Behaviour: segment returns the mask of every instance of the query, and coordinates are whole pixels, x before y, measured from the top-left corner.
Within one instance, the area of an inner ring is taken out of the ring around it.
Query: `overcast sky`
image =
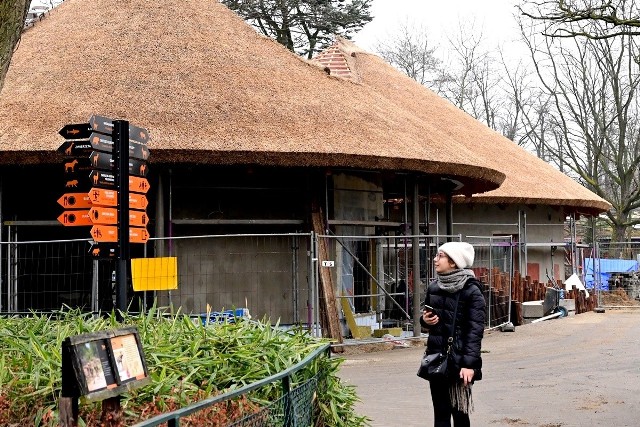
[[[505,45],[506,50],[518,36],[516,22],[514,17],[516,0],[373,0],[372,7],[373,20],[352,38],[357,45],[369,51],[373,51],[377,40],[382,40],[403,22],[407,21],[409,24],[426,27],[429,37],[433,37],[434,43],[441,45],[446,44],[446,34],[455,35],[461,23],[469,23],[474,22],[475,28],[482,31],[490,45]]]

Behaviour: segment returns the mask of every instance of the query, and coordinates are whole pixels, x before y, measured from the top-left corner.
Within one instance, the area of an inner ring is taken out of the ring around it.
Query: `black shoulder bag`
[[[428,354],[428,347],[425,351],[417,375],[422,378],[428,380],[442,380],[447,379],[456,374],[455,369],[455,361],[452,354],[458,305],[460,295],[460,291],[457,291],[454,313],[452,325],[447,342],[447,346],[446,350],[439,353]]]

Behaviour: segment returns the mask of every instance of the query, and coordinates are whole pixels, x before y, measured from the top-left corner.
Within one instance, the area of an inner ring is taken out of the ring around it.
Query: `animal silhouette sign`
[[[66,139],[79,139],[88,138],[91,133],[91,129],[89,123],[80,123],[76,124],[68,124],[59,130],[59,134]]]
[[[108,259],[115,258],[117,254],[116,252],[117,248],[117,244],[113,243],[106,243],[93,243],[90,248],[89,253],[92,258],[99,259]]]
[[[115,169],[115,160],[113,155],[111,154],[99,151],[93,151],[89,157],[91,165],[94,169],[106,170],[109,171]],[[131,158],[128,163],[129,167],[128,168],[129,174],[143,177],[147,175],[147,167],[145,162],[137,159]]]
[[[89,124],[92,130],[101,134],[110,135],[113,133],[114,125],[114,120],[109,118],[97,115],[93,115],[89,120]],[[129,124],[129,139],[142,143],[146,143],[149,139],[149,135],[146,129]]]
[[[109,153],[112,153],[114,149],[114,142],[112,136],[96,132],[95,132],[90,135],[89,142],[93,149]],[[131,139],[131,133],[128,147],[129,149],[129,156],[141,160],[148,160],[150,153],[146,143]]]
[[[72,140],[67,140],[63,142],[57,150],[58,153],[68,157],[84,155],[88,155],[92,150],[91,145],[88,140],[80,140],[76,141]]]

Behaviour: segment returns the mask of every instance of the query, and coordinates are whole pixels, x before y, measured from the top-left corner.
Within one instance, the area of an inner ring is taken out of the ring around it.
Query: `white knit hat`
[[[463,242],[447,242],[439,247],[438,252],[442,251],[455,263],[458,268],[463,269],[471,267],[474,260],[474,248],[469,243]]]

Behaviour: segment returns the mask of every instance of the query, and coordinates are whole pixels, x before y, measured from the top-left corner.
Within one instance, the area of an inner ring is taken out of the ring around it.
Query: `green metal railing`
[[[318,384],[317,375],[291,390],[291,377],[294,373],[308,365],[323,354],[329,357],[330,349],[330,343],[326,343],[311,353],[297,364],[283,371],[256,382],[232,391],[203,400],[178,410],[163,414],[138,423],[133,427],[152,427],[167,423],[167,427],[178,427],[182,418],[214,405],[239,397],[259,388],[277,381],[282,381],[282,397],[261,408],[259,412],[250,415],[229,425],[235,427],[253,426],[258,427],[266,426],[299,427],[303,426],[307,427],[313,425],[313,410],[312,400]]]

